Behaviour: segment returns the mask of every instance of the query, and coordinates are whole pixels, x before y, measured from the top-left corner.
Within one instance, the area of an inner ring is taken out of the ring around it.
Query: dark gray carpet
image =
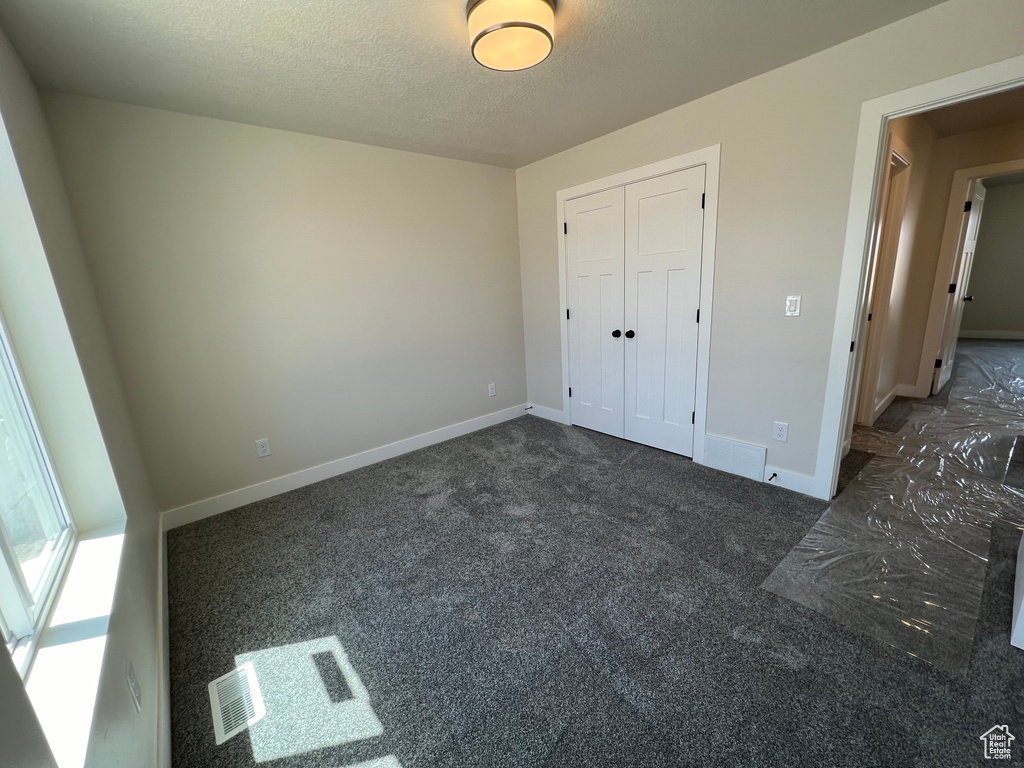
[[[934,395],[930,395],[927,399],[928,404],[941,407],[945,407],[948,403],[953,386],[954,381],[957,379],[960,367],[961,359],[957,357],[954,361],[950,379],[942,389]],[[972,341],[968,344],[977,344],[980,342]],[[961,340],[960,344],[964,344],[963,340]]]
[[[238,654],[336,636],[370,696],[383,735],[260,765],[343,767],[392,755],[406,768],[442,766],[960,766],[982,764],[980,734],[993,725],[1024,721],[1024,654],[1007,645],[1014,528],[996,545],[972,663],[965,679],[952,679],[927,664],[764,590],[759,585],[819,517],[826,504],[774,487],[716,472],[676,456],[587,431],[527,417],[172,531],[168,535],[173,756],[176,768],[255,765],[247,734],[214,746],[206,685],[232,667]]]
[[[1018,692],[1016,699],[1016,713],[1018,717],[1024,710],[1024,677],[1018,659],[1024,652],[1009,645],[1009,629],[1012,616],[1014,582],[1016,570],[1016,560],[1022,534],[1021,529],[1003,522],[998,522],[993,525],[988,569],[982,607],[977,626],[973,654],[977,665],[983,657],[991,657],[991,663],[1004,664],[1008,674],[1015,674],[1014,683]]]
[[[1004,484],[1014,487],[1024,489],[1024,436],[1018,436],[1015,440],[1005,478]]]
[[[856,478],[871,459],[874,458],[875,454],[867,451],[851,449],[847,455],[841,460],[837,483],[837,487],[834,495],[837,496]]]
[[[924,403],[931,406],[944,407],[948,404],[951,390],[959,368],[959,360],[955,360],[950,379],[940,392],[923,400],[915,398],[897,396],[875,422],[872,426],[877,429],[888,432],[897,433],[904,427],[910,416],[915,402]]]
[[[905,425],[911,413],[914,398],[897,396],[881,415],[876,420],[873,426],[879,430],[896,433]]]

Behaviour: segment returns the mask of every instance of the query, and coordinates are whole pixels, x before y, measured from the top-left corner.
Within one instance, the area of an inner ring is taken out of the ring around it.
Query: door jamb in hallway
[[[721,144],[709,147],[562,190],[556,194],[557,207],[560,321],[561,330],[560,334],[562,373],[562,423],[569,423],[570,405],[568,393],[569,369],[568,327],[565,319],[568,308],[567,289],[566,243],[563,228],[565,202],[572,199],[702,165],[706,167],[704,220],[700,285],[700,321],[698,329],[696,388],[693,449],[693,462],[704,464],[713,289]]]
[[[864,102],[861,112],[846,235],[837,302],[814,484],[814,496],[825,499],[831,498],[837,481],[850,398],[854,395],[855,350],[864,340],[860,332],[865,305],[866,270],[872,233],[877,225],[878,182],[888,158],[884,152],[889,120],[1024,86],[1024,55],[1009,59]]]
[[[890,164],[884,179],[885,189],[881,190],[879,205],[882,210],[873,238],[866,285],[868,311],[866,329],[859,331],[865,343],[860,346],[859,383],[855,372],[854,398],[851,403],[855,409],[855,419],[870,426],[885,410],[898,393],[896,388],[887,393],[882,403],[876,404],[881,367],[886,353],[885,336],[889,318],[889,309],[899,251],[899,242],[905,217],[909,188],[909,178],[914,169],[913,152],[897,135],[888,135]],[[844,434],[844,444],[850,436]]]

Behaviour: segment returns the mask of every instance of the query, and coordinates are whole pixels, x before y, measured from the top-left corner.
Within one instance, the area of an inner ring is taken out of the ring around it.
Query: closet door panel
[[[697,315],[699,296],[703,218],[704,166],[697,167],[625,186],[625,326],[634,335],[625,341],[624,411],[624,434],[625,438],[688,456],[692,455],[693,433],[692,417],[696,390]]]
[[[568,289],[570,374],[570,414],[572,424],[623,437],[623,370],[624,240],[624,190],[622,187],[565,202]]]

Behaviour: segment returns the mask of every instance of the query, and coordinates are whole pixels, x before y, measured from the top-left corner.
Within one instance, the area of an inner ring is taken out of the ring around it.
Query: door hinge
[[[696,411],[692,412],[691,420],[691,424],[695,424],[695,412]]]
[[[872,319],[872,313],[869,313],[867,319],[869,323]]]
[[[572,396],[572,390],[570,386],[568,390],[569,395],[570,399]]]
[[[955,283],[950,283],[948,293],[951,294],[955,293],[957,286]]]
[[[704,209],[705,207],[706,193],[702,193],[701,208]]]
[[[963,211],[966,213],[966,212],[970,212],[972,210],[973,200],[969,200],[965,202]]]
[[[937,369],[942,367],[942,359],[936,359],[935,364],[935,368]]]
[[[563,222],[563,231],[567,236],[568,231],[568,227],[567,222]]]
[[[699,325],[700,317],[700,310],[698,307],[696,314],[696,321]]]
[[[850,348],[850,352],[853,352],[855,347],[855,342],[853,341],[851,341]]]
[[[566,311],[566,315],[568,321],[570,318],[570,310],[568,309]]]

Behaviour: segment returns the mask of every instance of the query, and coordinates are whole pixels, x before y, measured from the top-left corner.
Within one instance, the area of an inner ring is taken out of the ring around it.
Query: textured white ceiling
[[[558,0],[555,53],[537,68],[519,73],[495,73],[481,67],[470,58],[463,0],[0,0],[0,22],[40,87],[195,114],[512,167],[534,161],[938,4],[938,0]]]

